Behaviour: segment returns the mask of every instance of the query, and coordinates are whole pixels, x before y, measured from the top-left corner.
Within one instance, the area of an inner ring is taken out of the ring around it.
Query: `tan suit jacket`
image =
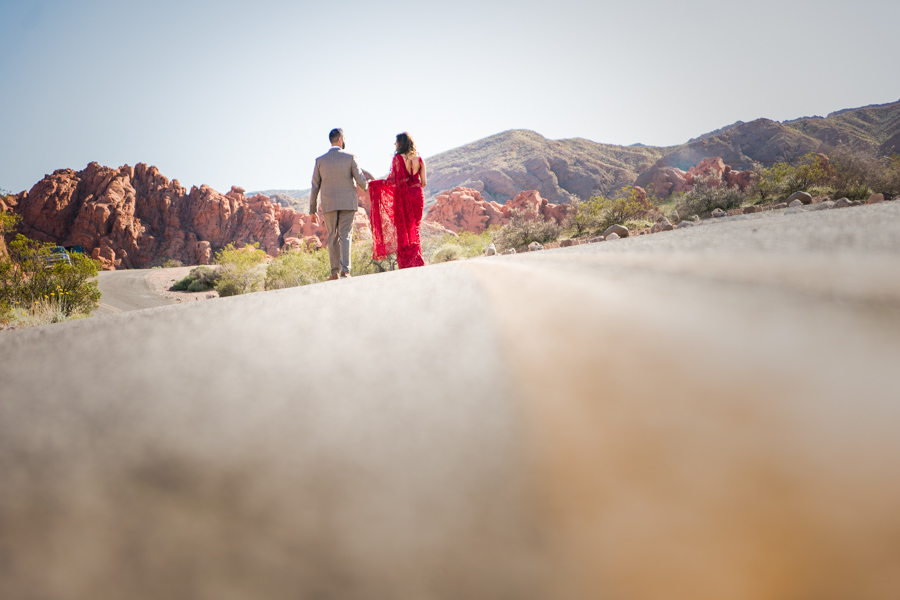
[[[355,156],[335,146],[322,156],[316,159],[315,168],[312,180],[312,186],[309,209],[310,214],[316,214],[320,195],[322,212],[329,212],[339,210],[351,210],[356,211],[358,207],[357,185],[363,189],[367,190],[367,182],[359,166]]]

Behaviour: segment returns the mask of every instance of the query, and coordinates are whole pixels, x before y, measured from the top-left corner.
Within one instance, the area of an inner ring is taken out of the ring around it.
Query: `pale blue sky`
[[[512,128],[532,129],[550,138],[582,137],[604,143],[672,145],[738,120],[764,117],[783,120],[900,99],[900,0],[796,0],[740,2],[698,0],[626,2],[457,0],[442,2],[293,2],[258,0],[252,3],[192,0],[141,2],[101,0],[0,0],[0,188],[21,192],[57,168],[83,169],[90,160],[114,167],[146,161],[187,186],[206,183],[223,192],[236,185],[249,189],[308,188],[314,159],[328,148],[327,133],[334,126],[344,127],[349,149],[358,154],[363,167],[379,175],[388,169],[395,133],[409,130],[425,157]]]

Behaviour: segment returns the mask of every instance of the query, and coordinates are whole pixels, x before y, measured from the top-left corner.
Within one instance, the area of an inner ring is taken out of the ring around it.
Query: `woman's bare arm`
[[[426,168],[425,163],[423,159],[421,159],[420,178],[421,184],[423,188],[427,185],[426,179]]]

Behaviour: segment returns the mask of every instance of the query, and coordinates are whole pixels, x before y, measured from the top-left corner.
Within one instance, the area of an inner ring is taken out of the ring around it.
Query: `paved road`
[[[145,279],[149,270],[125,270],[123,271],[102,271],[98,277],[98,284],[102,293],[100,306],[96,309],[94,314],[104,315],[169,305],[175,303],[174,301],[155,294],[151,291]]]
[[[900,353],[900,203],[741,221],[572,248],[463,262],[182,306],[168,306],[0,335],[0,474],[0,598],[489,598],[894,599],[900,596],[900,435],[900,385],[895,371]]]

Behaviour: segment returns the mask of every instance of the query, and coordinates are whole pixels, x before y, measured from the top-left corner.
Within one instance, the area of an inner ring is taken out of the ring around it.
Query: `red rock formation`
[[[141,164],[113,169],[91,163],[85,170],[78,172],[70,169],[60,170],[46,177],[29,191],[10,198],[11,209],[22,217],[21,232],[30,237],[63,245],[82,245],[87,253],[101,261],[105,268],[146,267],[170,258],[179,260],[186,264],[208,264],[216,251],[230,242],[238,245],[259,243],[262,250],[275,257],[284,246],[286,238],[304,239],[315,238],[320,247],[326,236],[325,224],[312,225],[309,216],[273,203],[261,194],[246,199],[243,189],[234,187],[224,195],[205,185],[187,192],[176,180],[167,180],[156,168]],[[369,224],[363,214],[358,229]]]
[[[654,196],[661,198],[666,198],[675,193],[685,193],[691,191],[696,183],[701,179],[710,180],[714,186],[724,183],[729,186],[737,186],[741,191],[745,191],[755,180],[755,174],[750,171],[736,171],[724,163],[723,159],[719,157],[706,157],[686,172],[679,169],[667,166],[664,161],[660,161],[642,173],[638,178],[634,185],[644,187]]]
[[[458,187],[435,196],[435,203],[429,210],[424,221],[439,224],[456,233],[462,230],[478,233],[483,232],[490,227],[496,225],[500,226],[508,224],[514,212],[524,214],[526,218],[538,218],[549,221],[553,220],[558,223],[565,219],[571,205],[549,203],[537,190],[523,191],[503,205],[493,201],[485,201],[479,191],[469,188]]]

